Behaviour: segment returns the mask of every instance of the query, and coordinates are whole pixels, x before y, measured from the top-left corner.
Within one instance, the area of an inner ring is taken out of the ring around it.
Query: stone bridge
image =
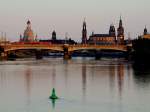
[[[59,51],[64,53],[64,57],[69,58],[72,52],[79,50],[112,50],[116,51],[127,52],[128,48],[127,50],[127,46],[123,45],[87,45],[81,44],[73,45],[63,44],[65,45],[51,44],[43,44],[45,43],[41,44],[42,43],[38,44],[32,44],[34,43],[30,44],[31,43],[26,44],[12,43],[14,44],[1,45],[2,49],[3,47],[3,52],[6,54],[11,51],[22,50],[27,50],[31,49],[40,50],[50,50]]]

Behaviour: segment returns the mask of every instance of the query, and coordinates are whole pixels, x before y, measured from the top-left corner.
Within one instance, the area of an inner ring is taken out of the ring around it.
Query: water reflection
[[[86,72],[86,64],[82,64],[82,85],[83,97],[83,101],[87,100],[86,99],[86,81],[87,83],[86,76],[87,78],[86,74],[87,70]]]
[[[96,60],[77,59],[66,61],[55,59],[50,59],[47,61],[38,61],[38,64],[35,64],[35,61],[26,62],[25,61],[26,65],[21,62],[17,65],[12,62],[4,65],[0,65],[0,99],[1,97],[0,106],[0,112],[10,111],[13,112],[47,112],[48,110],[58,112],[70,112],[75,110],[79,112],[87,111],[92,112],[137,112],[137,109],[139,109],[143,112],[150,112],[149,104],[150,90],[148,85],[150,85],[150,67],[140,67],[130,66],[130,64],[123,61],[113,60]],[[50,91],[54,86],[57,91],[58,96],[60,96],[60,100],[57,101],[53,100],[49,100]],[[143,86],[148,88],[143,88]],[[138,88],[142,88],[142,92],[141,89]],[[131,72],[134,71],[134,73]]]
[[[5,71],[2,71],[6,69],[3,67],[2,68],[0,68],[1,69],[0,72],[0,86],[1,88],[5,88],[4,85],[5,87],[6,75]]]
[[[109,79],[110,87],[111,91],[113,91],[115,86],[115,76],[116,66],[113,65],[112,67],[110,64],[109,69]]]
[[[124,77],[124,65],[123,64],[119,64],[117,69],[118,71],[117,75],[118,73],[118,87],[120,98],[122,98],[122,90],[123,92],[122,88],[123,90]]]
[[[64,74],[65,78],[64,76],[65,80],[65,86],[67,90],[68,86],[68,66],[69,60],[64,60],[64,72],[65,76]]]
[[[32,81],[31,73],[31,69],[29,68],[27,68],[25,72],[26,85],[27,91],[26,89],[27,95],[27,99],[28,97],[27,102],[28,107],[30,105],[30,101],[31,87],[31,79]]]
[[[54,109],[55,109],[55,105],[56,101],[55,99],[51,99],[52,107]]]
[[[56,84],[56,69],[55,65],[53,65],[52,70],[52,85],[54,89],[56,87],[55,82]]]

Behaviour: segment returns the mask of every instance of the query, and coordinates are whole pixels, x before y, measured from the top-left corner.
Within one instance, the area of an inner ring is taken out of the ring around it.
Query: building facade
[[[33,30],[31,28],[31,23],[28,19],[27,24],[27,26],[25,30],[24,31],[23,38],[21,34],[20,36],[20,41],[23,42],[34,42],[36,40],[34,36]]]
[[[114,25],[110,25],[109,32],[106,34],[96,34],[92,33],[92,34],[89,38],[87,42],[89,44],[104,45],[111,45],[120,44],[118,45],[124,44],[124,30],[122,22],[122,20],[120,17],[119,26],[117,30],[117,36],[116,33],[115,27]]]
[[[92,34],[89,38],[88,42],[89,44],[104,45],[112,45],[116,43],[116,33],[114,25],[110,25],[109,33],[107,34],[96,34],[92,33]]]
[[[39,40],[39,42],[47,42],[53,44],[77,44],[75,41],[70,38],[68,39],[58,39],[57,36],[55,29],[52,33],[52,35],[51,39],[45,40]]]

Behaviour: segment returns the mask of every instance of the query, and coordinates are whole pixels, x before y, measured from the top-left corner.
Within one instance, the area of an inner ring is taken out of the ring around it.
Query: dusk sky
[[[109,27],[112,22],[117,28],[119,20],[121,14],[122,16],[123,24],[125,29],[126,39],[128,36],[129,31],[132,38],[133,38],[142,33],[145,26],[145,24],[150,32],[150,16],[149,14],[150,10],[149,3],[150,5],[150,0],[0,0],[0,32],[6,32],[9,40],[18,40],[21,33],[22,35],[26,26],[27,19],[31,20],[33,30],[36,35],[37,32],[38,38],[44,39],[51,38],[51,34],[53,30],[56,30],[57,36],[59,38],[64,38],[67,31],[68,33],[68,37],[80,41],[81,39],[82,21],[86,18],[88,34],[89,36],[93,30],[96,33],[108,33]]]

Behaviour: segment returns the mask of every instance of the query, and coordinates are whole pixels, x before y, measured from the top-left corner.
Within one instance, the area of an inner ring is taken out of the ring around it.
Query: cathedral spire
[[[146,24],[144,30],[144,35],[147,35],[147,29]]]
[[[56,33],[55,29],[52,33],[52,39],[53,41],[56,40]]]
[[[122,17],[120,15],[119,26],[117,30],[117,40],[118,44],[123,44],[124,42],[124,29],[122,21]]]
[[[84,17],[83,26],[83,30],[86,30],[86,22]]]
[[[120,16],[119,27],[123,27],[122,22],[122,18],[120,14]]]
[[[87,42],[87,33],[86,24],[85,17],[83,23],[82,36],[82,44],[86,44]]]

